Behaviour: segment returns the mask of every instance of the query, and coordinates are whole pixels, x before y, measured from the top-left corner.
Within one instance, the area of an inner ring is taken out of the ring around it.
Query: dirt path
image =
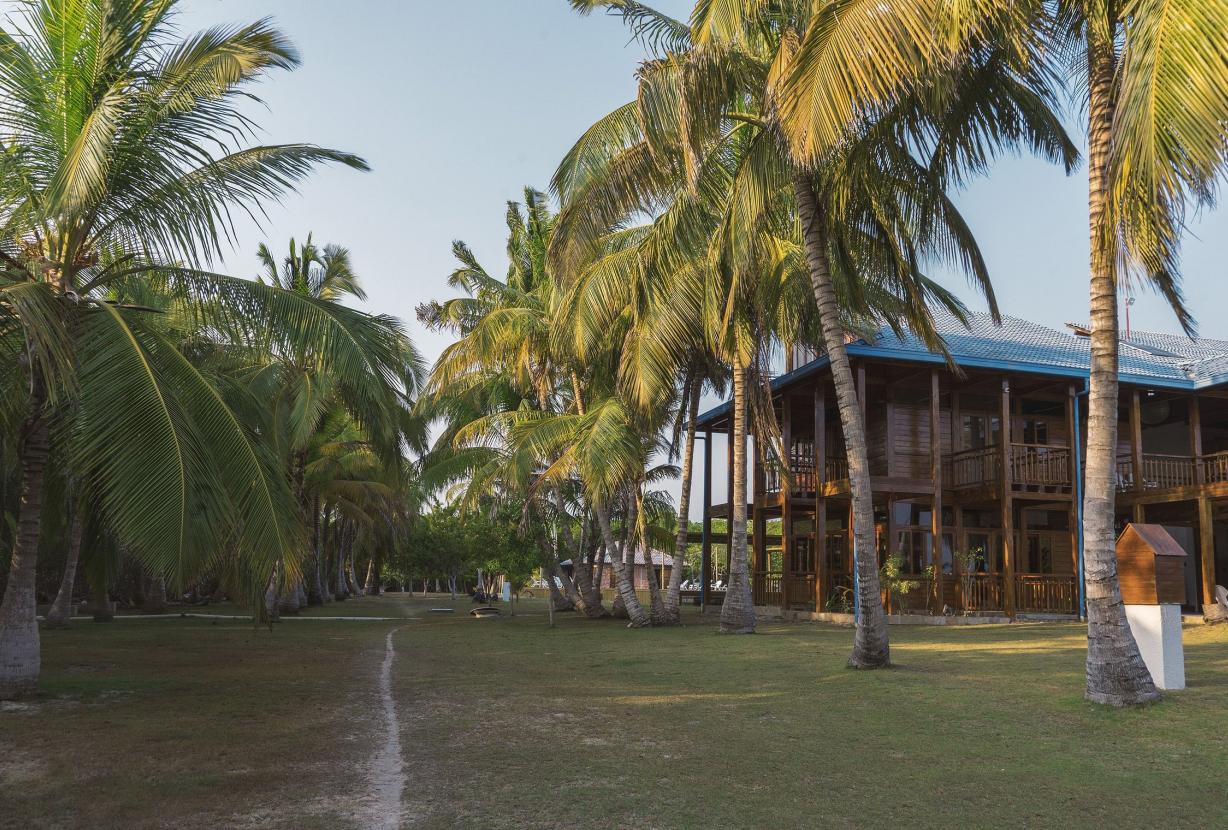
[[[394,830],[400,827],[401,805],[404,786],[404,775],[400,739],[400,726],[392,690],[392,671],[395,654],[394,635],[402,629],[398,628],[387,633],[385,655],[381,670],[379,688],[385,724],[385,736],[382,746],[373,761],[372,783],[382,819],[381,823],[371,825]]]

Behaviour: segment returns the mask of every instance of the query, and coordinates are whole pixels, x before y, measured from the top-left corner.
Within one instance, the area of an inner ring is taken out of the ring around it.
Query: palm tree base
[[[1130,694],[1085,691],[1085,700],[1093,703],[1121,708],[1129,706],[1141,706],[1159,702],[1162,698],[1162,694],[1157,689]]]
[[[846,664],[846,668],[857,670],[866,670],[887,669],[893,666],[888,656],[880,659],[868,658],[855,654],[850,656]]]

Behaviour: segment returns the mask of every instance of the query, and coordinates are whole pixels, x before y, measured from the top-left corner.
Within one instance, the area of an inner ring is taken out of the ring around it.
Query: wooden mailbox
[[[1133,605],[1184,604],[1186,600],[1185,581],[1186,552],[1161,525],[1129,523],[1117,539],[1116,552],[1120,581],[1124,604]]]

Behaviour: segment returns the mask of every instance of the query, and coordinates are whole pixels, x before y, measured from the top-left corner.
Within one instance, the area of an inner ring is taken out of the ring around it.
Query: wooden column
[[[1071,535],[1072,572],[1078,580],[1078,555],[1080,531],[1078,525],[1077,496],[1078,491],[1077,482],[1080,473],[1075,450],[1079,437],[1076,432],[1075,407],[1077,403],[1077,391],[1074,384],[1069,384],[1068,389],[1066,407],[1067,444],[1071,493],[1068,511],[1068,523]]]
[[[1201,485],[1206,482],[1205,468],[1202,459],[1203,451],[1202,442],[1200,405],[1199,398],[1195,395],[1188,399],[1188,416],[1190,436],[1190,452],[1194,459],[1196,483]]]
[[[898,551],[894,550],[897,540],[894,509],[896,500],[893,496],[888,495],[886,501],[887,522],[886,531],[887,536],[886,547],[886,554],[888,558]],[[887,613],[900,613],[900,609],[893,608],[893,598],[890,591],[886,589]]]
[[[815,594],[816,611],[824,611],[824,602],[829,590],[825,583],[830,577],[825,555],[826,547],[826,500],[824,495],[826,454],[825,391],[824,382],[821,378],[814,389],[814,433],[815,495],[815,570]]]
[[[789,608],[788,577],[793,568],[794,549],[792,504],[793,496],[792,474],[793,441],[791,396],[785,393],[782,397],[781,433],[785,467],[788,475],[782,477],[780,497],[781,513],[781,542],[782,546],[781,603],[782,610]]]
[[[939,374],[937,370],[931,370],[930,438],[931,444],[931,469],[934,491],[932,506],[932,564],[934,568],[934,581],[935,613],[941,614],[944,604],[944,589],[942,527],[942,496],[943,492],[942,449]]]
[[[1143,450],[1142,441],[1140,396],[1138,389],[1133,389],[1131,395],[1130,418],[1134,489],[1139,490],[1144,489],[1143,474]]]
[[[754,443],[754,466],[752,500],[752,544],[753,548],[752,565],[752,584],[756,578],[762,580],[762,574],[767,571],[766,525],[760,504],[765,487],[765,476],[761,437],[756,433]]]
[[[734,482],[734,449],[732,411],[728,420],[727,441],[727,491],[726,524],[725,571],[724,569],[726,585],[729,579],[732,549],[733,530],[732,526]]]
[[[708,595],[712,578],[711,558],[712,542],[712,487],[713,483],[712,468],[713,455],[712,448],[712,432],[709,428],[704,434],[704,455],[703,496],[701,563],[701,582],[700,595],[701,613],[706,610]]]
[[[1201,601],[1204,608],[1217,601],[1214,594],[1216,583],[1214,533],[1212,503],[1209,498],[1201,497],[1198,500],[1200,551],[1202,591]],[[1195,598],[1186,598],[1191,602]]]
[[[858,401],[864,418],[867,411],[866,394],[865,390],[866,386],[866,376],[864,364],[859,363],[856,368],[857,386],[857,391]]]
[[[1013,491],[1011,471],[1012,413],[1009,379],[1003,378],[1001,384],[1001,410],[1000,439],[1001,489],[1000,494],[1003,549],[1003,600],[1005,613],[1009,616],[1015,616],[1015,594],[1014,561],[1015,549],[1013,514]]]

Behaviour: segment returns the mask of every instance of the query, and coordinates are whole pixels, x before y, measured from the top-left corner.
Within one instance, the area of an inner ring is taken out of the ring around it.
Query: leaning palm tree
[[[23,410],[19,450],[22,497],[10,574],[0,611],[0,698],[32,691],[39,672],[39,638],[34,613],[34,573],[39,544],[47,460],[53,448],[96,506],[110,534],[153,573],[180,581],[217,560],[221,550],[238,557],[253,582],[267,577],[276,561],[295,573],[301,547],[290,493],[265,447],[216,384],[189,360],[166,329],[171,313],[113,298],[115,285],[142,281],[174,299],[174,313],[192,317],[198,329],[219,341],[262,326],[283,349],[311,349],[341,376],[361,369],[365,358],[354,349],[355,337],[380,323],[357,311],[329,311],[308,297],[200,270],[232,239],[235,212],[258,215],[262,205],[290,190],[321,162],[365,167],[356,156],[308,145],[247,146],[253,122],[236,108],[254,82],[271,70],[293,68],[299,61],[289,42],[267,22],[212,29],[178,41],[172,26],[176,0],[84,0],[72,3],[24,3],[13,30],[0,33],[0,135],[0,339],[5,397]]]
[[[1075,152],[1044,104],[1049,94],[1044,69],[1009,64],[1003,80],[986,92],[974,83],[987,63],[1011,58],[993,50],[945,68],[944,74],[859,123],[849,118],[827,155],[808,168],[795,162],[778,123],[781,81],[792,71],[800,40],[815,24],[841,35],[846,22],[837,9],[808,3],[704,2],[697,5],[689,28],[637,4],[574,1],[582,10],[605,4],[619,9],[639,31],[671,44],[668,51],[641,68],[639,99],[594,128],[586,156],[599,158],[612,146],[620,150],[602,199],[576,219],[575,247],[584,249],[586,237],[631,207],[648,210],[663,183],[681,176],[692,194],[707,194],[713,154],[737,155],[729,177],[727,207],[714,236],[725,271],[752,280],[767,261],[795,261],[798,250],[812,286],[822,343],[830,359],[850,464],[860,613],[850,666],[873,667],[889,663],[886,621],[881,606],[864,418],[846,353],[842,306],[864,314],[876,311],[866,299],[875,292],[893,300],[876,310],[893,326],[907,325],[941,351],[928,305],[950,304],[926,277],[921,266],[928,258],[954,260],[994,304],[984,265],[964,222],[945,195],[946,182],[985,163],[989,147],[1020,140],[1070,163]],[[762,232],[783,210],[800,224],[800,242],[790,252]],[[574,165],[589,190],[599,164],[591,160]],[[791,203],[781,206],[782,191],[791,191]],[[738,375],[735,370],[734,405],[738,409]],[[841,281],[851,290],[839,296]]]

